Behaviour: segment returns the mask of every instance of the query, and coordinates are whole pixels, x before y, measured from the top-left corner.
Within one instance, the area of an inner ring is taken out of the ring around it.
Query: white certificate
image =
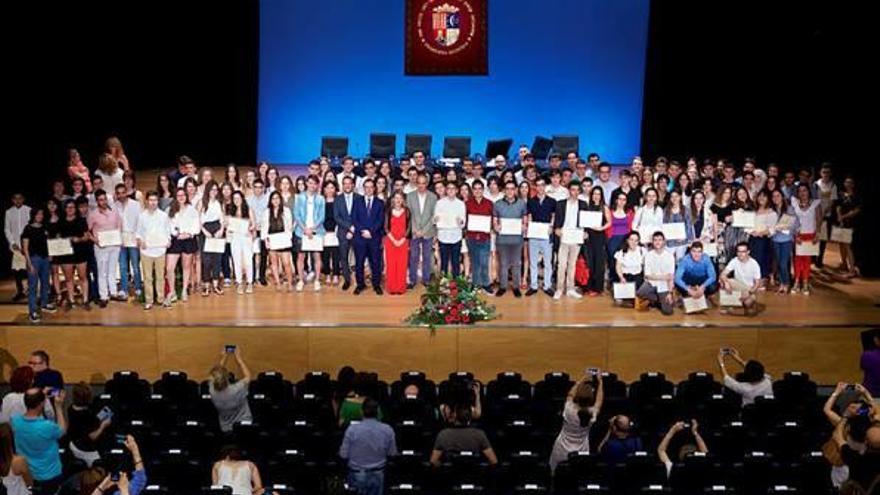
[[[328,232],[324,235],[323,239],[324,247],[335,247],[339,246],[339,239],[335,230],[332,232]]]
[[[819,252],[819,244],[811,241],[804,241],[795,245],[795,252],[796,256],[818,256]]]
[[[438,217],[437,228],[442,229],[457,229],[461,227],[458,223],[458,218],[453,214],[439,214]]]
[[[56,238],[47,240],[48,250],[48,255],[52,257],[69,255],[73,254],[73,249],[71,241],[69,238]]]
[[[718,257],[718,247],[717,243],[703,243],[703,253],[711,257]]]
[[[242,218],[228,217],[227,232],[236,234],[241,233],[246,233],[249,231],[250,223],[249,219]]]
[[[636,293],[635,283],[630,282],[626,283],[613,283],[613,295],[614,299],[635,299]]]
[[[136,247],[137,243],[136,234],[132,232],[122,232],[122,243],[123,247]]]
[[[775,226],[775,230],[779,231],[785,234],[789,234],[791,230],[794,226],[796,219],[795,215],[783,214],[779,219]]]
[[[468,216],[468,220],[467,231],[473,232],[490,233],[491,229],[491,216],[483,215],[476,215],[472,214]]]
[[[521,218],[501,218],[500,221],[501,226],[500,233],[502,235],[513,235],[522,236],[522,222]]]
[[[122,238],[120,230],[107,230],[105,231],[101,231],[97,233],[97,237],[98,243],[100,247],[117,246],[122,246]]]
[[[663,225],[652,224],[648,225],[643,225],[638,228],[641,243],[647,244],[651,243],[653,238],[653,234],[659,231],[662,232],[663,230]]]
[[[576,228],[568,228],[570,229],[563,228],[562,230],[561,243],[572,245],[578,245],[583,244],[584,240],[584,234],[583,230]]]
[[[292,241],[291,234],[287,232],[277,232],[279,233],[268,234],[268,248],[271,250],[278,250],[290,248],[292,247]]]
[[[217,253],[221,254],[225,252],[226,243],[225,239],[219,238],[206,238],[205,239],[203,251],[206,253]]]
[[[531,222],[528,224],[527,237],[531,239],[542,239],[546,240],[549,239],[550,225],[549,223],[535,222]]]
[[[841,227],[833,226],[832,228],[830,240],[836,242],[843,244],[851,244],[853,236],[853,229]]]
[[[599,211],[579,211],[579,227],[584,228],[590,228],[597,229],[602,226],[603,220],[603,212]]]
[[[147,248],[151,248],[166,247],[168,243],[168,236],[165,232],[151,231],[146,233],[145,243]]]
[[[667,241],[668,240],[686,240],[687,238],[685,227],[685,224],[682,222],[674,222],[672,223],[664,223],[662,226],[662,231]]]
[[[691,297],[684,297],[683,302],[686,315],[687,314],[695,313],[707,310],[708,308],[708,304],[705,295],[701,297],[696,299]]]
[[[253,242],[252,248],[254,253],[258,254],[261,253],[262,244],[262,239],[260,238],[255,238]]]
[[[738,291],[733,291],[729,292],[723,289],[720,292],[720,306],[727,307],[732,307],[741,306],[742,304],[741,297],[742,299],[742,293]]]
[[[179,226],[179,231],[182,233],[188,233],[194,235],[200,234],[201,230],[200,225],[196,219],[183,219]]]
[[[304,234],[301,240],[301,251],[308,252],[318,252],[323,251],[324,243],[323,238],[324,237],[316,234],[310,238]]]
[[[747,211],[741,209],[733,211],[733,217],[732,226],[737,227],[751,229],[755,229],[756,217],[755,212],[751,211]]]

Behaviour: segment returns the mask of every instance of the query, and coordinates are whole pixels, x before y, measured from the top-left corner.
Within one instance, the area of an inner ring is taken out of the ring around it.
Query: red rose
[[[462,323],[469,324],[471,321],[470,316],[468,315],[462,315],[461,319]]]

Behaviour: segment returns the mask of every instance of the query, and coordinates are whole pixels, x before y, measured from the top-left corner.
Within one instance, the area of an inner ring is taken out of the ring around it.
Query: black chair
[[[617,493],[634,493],[647,487],[656,486],[664,487],[667,481],[665,467],[653,454],[644,451],[628,454],[625,463],[611,465],[611,488]]]
[[[411,157],[414,152],[421,151],[428,157],[432,155],[431,151],[432,147],[432,136],[425,134],[405,134],[405,155]]]
[[[185,372],[172,370],[164,372],[159,380],[153,384],[153,390],[154,394],[160,394],[168,404],[183,409],[193,406],[199,396],[199,385],[194,381],[189,379]]]
[[[376,159],[390,159],[391,157],[396,155],[396,135],[392,133],[370,133],[370,150],[369,157]]]
[[[508,139],[492,140],[487,141],[485,157],[488,160],[493,159],[497,156],[500,155],[506,158],[509,156],[510,149],[513,143],[513,139],[507,138]]]
[[[575,135],[553,135],[552,139],[553,145],[553,152],[558,153],[564,156],[571,152],[579,153],[579,136]]]
[[[525,452],[514,452],[502,463],[501,468],[504,473],[502,491],[512,490],[516,493],[547,493],[541,490],[551,486],[551,475],[547,461],[547,457],[536,452],[527,451]]]
[[[279,404],[289,404],[293,399],[293,385],[290,381],[285,379],[282,373],[275,371],[266,371],[258,374],[257,378],[249,384],[249,394],[263,394],[273,402]]]
[[[137,372],[128,370],[115,372],[112,378],[105,383],[105,393],[111,395],[115,415],[127,413],[137,409],[142,406],[150,394],[150,385],[148,381],[140,378]]]
[[[530,151],[538,162],[547,160],[553,147],[553,143],[552,139],[542,136],[535,136]]]
[[[291,447],[289,448],[283,448],[274,455],[269,457],[266,462],[266,479],[272,483],[284,485],[298,490],[302,490],[307,493],[305,484],[311,479],[310,472],[314,466],[307,461],[305,453],[301,450],[296,448]]]
[[[445,158],[456,158],[460,159],[470,156],[471,152],[471,138],[463,136],[444,137],[444,147],[442,156]]]
[[[167,487],[171,493],[195,493],[210,483],[210,470],[203,468],[201,461],[192,457],[184,450],[180,448],[165,449],[156,456],[151,458],[147,461],[149,465],[148,469],[151,481]]]
[[[432,468],[423,453],[415,451],[401,450],[399,455],[389,459],[386,468],[387,483],[392,490],[396,485],[400,493],[410,493],[408,490],[425,486],[431,486],[430,475]]]
[[[486,386],[486,392],[487,400],[494,400],[500,398],[506,397],[512,394],[527,398],[531,398],[531,386],[528,382],[523,380],[520,373],[512,371],[505,371],[497,374],[496,378],[490,381]]]
[[[426,401],[430,404],[436,404],[437,396],[436,384],[432,381],[427,379],[423,371],[410,370],[402,372],[399,380],[394,381],[391,385],[391,401],[401,400],[405,398],[404,390],[411,385],[415,385],[418,389],[418,398]]]
[[[349,139],[346,137],[322,136],[321,141],[321,155],[331,158],[340,158],[348,155],[349,143]]]
[[[232,495],[233,493],[232,488],[228,486],[211,486],[207,487],[202,487],[201,493],[207,495]]]
[[[308,398],[328,401],[332,398],[333,392],[333,384],[329,374],[321,371],[313,371],[306,374],[304,378],[296,383],[295,392],[296,399],[301,399]]]
[[[673,383],[666,379],[665,374],[658,372],[647,372],[641,374],[640,379],[629,386],[629,397],[636,407],[638,407],[646,403],[660,398],[665,395],[671,396],[674,392],[674,387]]]

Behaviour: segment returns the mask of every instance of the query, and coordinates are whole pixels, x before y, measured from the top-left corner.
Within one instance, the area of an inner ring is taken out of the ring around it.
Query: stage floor
[[[515,298],[509,293],[502,298],[488,297],[489,302],[497,307],[500,317],[492,322],[479,323],[479,327],[584,327],[665,327],[688,326],[738,327],[745,326],[795,327],[862,326],[880,325],[880,309],[874,305],[880,301],[880,281],[863,279],[847,280],[833,279],[833,269],[816,273],[813,293],[809,296],[795,295],[781,296],[769,291],[760,293],[761,312],[754,317],[721,314],[716,307],[703,314],[686,315],[678,309],[673,316],[665,317],[655,310],[644,312],[614,306],[610,297],[553,300],[541,292],[530,297]],[[423,289],[419,288],[403,296],[377,295],[369,290],[357,296],[326,285],[319,294],[307,289],[301,293],[278,293],[271,287],[257,287],[253,295],[238,295],[228,288],[223,296],[191,296],[188,303],[176,303],[172,309],[157,307],[145,312],[139,304],[111,302],[105,310],[94,306],[90,312],[79,309],[44,316],[41,326],[66,325],[136,326],[311,327],[343,326],[348,327],[392,327],[409,326],[403,321],[418,305]],[[28,324],[25,304],[0,303],[0,324]],[[11,281],[0,286],[0,300],[10,301],[12,293]]]

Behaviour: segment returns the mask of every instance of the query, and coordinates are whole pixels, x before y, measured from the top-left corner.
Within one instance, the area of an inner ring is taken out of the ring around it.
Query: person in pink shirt
[[[94,249],[97,266],[98,277],[99,307],[106,307],[111,295],[116,293],[115,268],[118,262],[121,243],[121,236],[122,220],[118,213],[110,208],[106,192],[98,188],[95,192],[96,209],[90,212],[87,219],[90,233],[95,242]],[[100,233],[114,230],[120,233],[118,241],[102,245]]]
[[[69,156],[67,169],[68,175],[71,181],[78,178],[82,179],[85,185],[86,193],[92,192],[92,187],[88,168],[83,164],[78,150],[72,148],[68,150],[68,156]]]

